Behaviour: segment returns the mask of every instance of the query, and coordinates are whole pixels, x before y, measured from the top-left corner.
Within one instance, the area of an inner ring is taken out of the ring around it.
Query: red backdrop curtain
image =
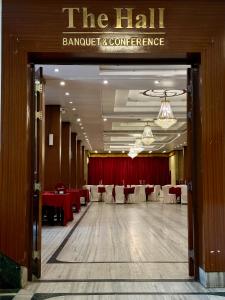
[[[96,185],[102,182],[102,184],[115,184],[119,185],[124,184],[157,184],[164,185],[170,183],[169,158],[165,157],[139,157],[132,159],[128,157],[91,157],[89,161],[88,172],[88,183]]]

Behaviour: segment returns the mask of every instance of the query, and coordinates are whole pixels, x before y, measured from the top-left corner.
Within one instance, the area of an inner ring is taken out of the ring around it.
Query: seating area
[[[68,222],[73,221],[73,212],[79,213],[82,205],[86,205],[90,202],[90,197],[89,192],[87,188],[77,189],[67,189],[64,184],[61,183],[56,185],[54,191],[44,191],[42,194],[42,217],[43,223],[50,225],[60,224],[61,225],[66,226]]]
[[[88,190],[90,195],[90,201],[95,202],[100,202],[121,204],[128,203],[137,203],[149,201],[156,201],[161,202],[167,204],[187,204],[187,185],[166,185],[162,186],[158,185],[100,185],[85,185],[84,189]]]

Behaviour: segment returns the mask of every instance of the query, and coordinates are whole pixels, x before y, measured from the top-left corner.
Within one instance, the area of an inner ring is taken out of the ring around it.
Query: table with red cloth
[[[68,222],[73,220],[72,203],[71,195],[70,193],[60,194],[56,194],[53,192],[43,192],[42,195],[42,206],[48,206],[56,208],[60,208],[62,209],[64,214],[63,219],[63,225],[65,226]]]
[[[88,189],[82,189],[78,190],[80,191],[80,197],[84,197],[85,199],[85,204],[89,203],[90,201],[90,194]]]
[[[81,207],[80,198],[80,197],[84,197],[85,199],[85,203],[86,205],[89,201],[90,202],[89,190],[87,189],[68,189],[67,191],[72,194],[72,203],[76,208],[79,213]]]
[[[130,194],[134,194],[135,188],[136,187],[124,187],[125,202],[128,202],[128,195]]]
[[[67,192],[71,194],[72,207],[73,206],[75,206],[76,210],[76,212],[80,212],[81,207],[80,198],[80,190],[78,189],[68,189]]]
[[[145,188],[146,200],[147,200],[149,195],[153,192],[154,192],[154,187],[147,187]]]
[[[179,201],[180,201],[181,197],[181,188],[179,187],[170,187],[169,190],[170,195],[171,194],[175,194],[176,196],[176,200]]]

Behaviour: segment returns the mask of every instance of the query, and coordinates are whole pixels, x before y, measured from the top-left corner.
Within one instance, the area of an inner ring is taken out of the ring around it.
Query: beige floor
[[[210,295],[199,283],[191,282],[188,275],[187,254],[187,206],[156,203],[149,203],[122,205],[115,205],[100,203],[93,203],[86,213],[61,250],[57,255],[53,255],[75,224],[85,211],[83,207],[81,214],[75,216],[75,220],[65,227],[49,227],[43,228],[42,271],[41,281],[31,283],[17,295],[14,299],[30,299],[34,293],[34,299],[56,299],[60,300],[81,299],[110,299],[215,299],[219,296]],[[224,291],[216,289],[213,293]],[[51,263],[47,261],[53,256]]]

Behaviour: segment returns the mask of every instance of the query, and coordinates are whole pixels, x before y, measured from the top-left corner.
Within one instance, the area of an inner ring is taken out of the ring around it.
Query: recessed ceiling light
[[[72,100],[71,102],[70,100],[69,104],[73,104]]]
[[[66,82],[65,84],[65,81],[61,81],[60,84],[61,86],[65,86]]]
[[[80,126],[82,126],[82,123],[79,123]]]
[[[179,137],[182,135],[179,133],[178,136]]]
[[[108,151],[108,153],[111,153],[111,151]]]
[[[55,67],[54,72],[58,73],[60,71],[58,70],[60,69],[56,68]]]
[[[98,153],[98,151],[96,150],[93,152]]]
[[[161,82],[159,80],[155,80],[154,82],[155,84],[159,84]]]
[[[85,129],[84,128],[82,125],[81,129]]]
[[[77,118],[77,122],[80,122],[82,120],[79,118]]]
[[[123,155],[125,152],[126,151],[122,151]]]
[[[77,108],[72,108],[73,111],[77,110],[75,109]]]
[[[65,92],[65,95],[68,96],[71,94],[69,92]]]
[[[153,153],[151,152],[153,151],[149,151],[149,154]]]
[[[105,85],[107,85],[108,84],[108,80],[104,80],[103,83]]]
[[[105,123],[107,120],[107,118],[102,119],[104,120]]]
[[[164,149],[163,153],[167,153],[166,152]]]

